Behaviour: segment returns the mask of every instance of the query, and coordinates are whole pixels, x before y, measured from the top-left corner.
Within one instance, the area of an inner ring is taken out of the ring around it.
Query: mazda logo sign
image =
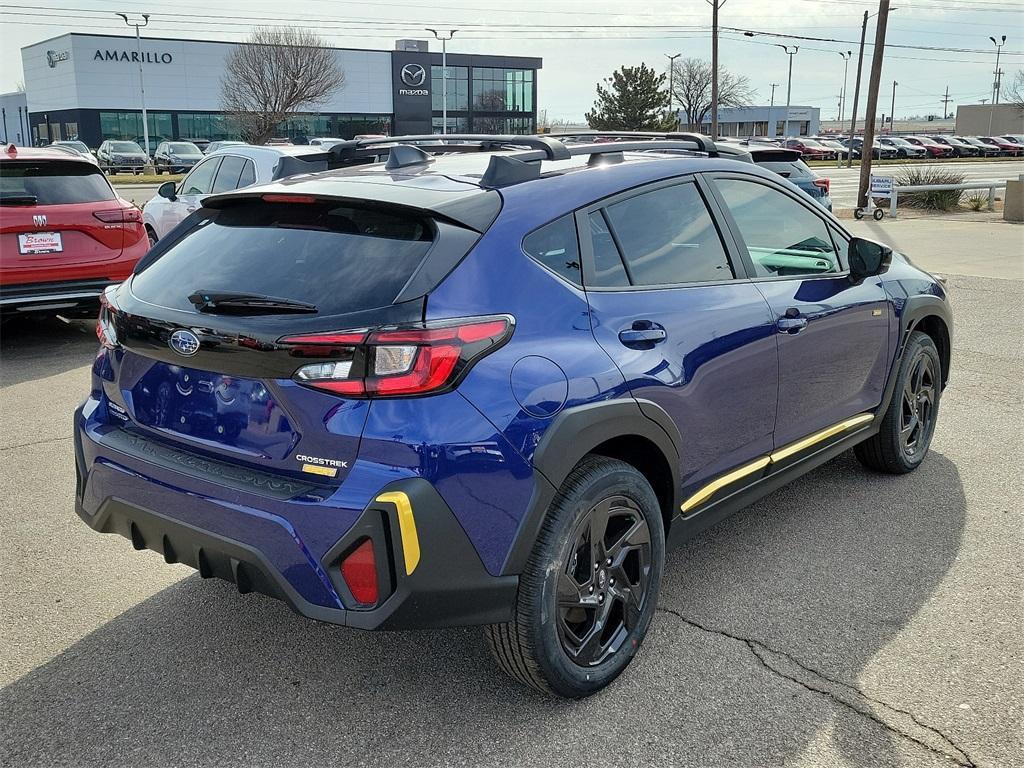
[[[421,86],[424,84],[426,77],[426,69],[420,64],[411,63],[402,67],[400,74],[401,79],[404,84],[413,88]]]
[[[189,357],[195,355],[198,351],[200,347],[200,342],[198,338],[192,331],[183,329],[172,332],[168,342],[169,347],[180,355]]]

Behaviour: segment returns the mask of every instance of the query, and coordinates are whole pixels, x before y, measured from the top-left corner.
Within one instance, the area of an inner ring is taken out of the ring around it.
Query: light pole
[[[784,124],[784,131],[783,138],[788,137],[789,131],[789,116],[791,100],[791,90],[792,74],[793,58],[800,48],[797,46],[792,46],[793,50],[789,50],[790,46],[786,45],[776,44],[776,47],[782,47],[789,57],[789,64],[787,86],[786,114]]]
[[[896,88],[898,83],[895,79],[893,82],[892,95],[890,115],[890,126],[889,131],[890,135],[893,133],[895,125],[894,116],[894,111]]]
[[[847,160],[847,167],[852,167],[853,140],[855,135],[856,123],[856,117],[861,81],[861,74],[863,61],[867,24],[868,20],[878,14],[870,14],[866,10],[863,16],[861,37],[860,42],[854,100],[851,115],[851,124],[849,141],[850,145]],[[897,10],[897,7],[891,7],[887,10],[890,12]]]
[[[448,80],[446,53],[446,42],[451,39],[458,30],[457,29],[443,30],[437,30],[429,28],[425,30],[432,33],[436,38],[442,42],[442,98],[443,102],[442,107],[442,135],[447,134],[447,78]]]
[[[774,95],[775,90],[780,84],[772,83],[770,84],[771,90],[770,106],[768,113],[768,128],[770,132],[766,135],[771,138],[775,137],[776,126],[773,121]]]
[[[992,105],[990,109],[990,118],[988,132],[991,136],[992,130],[995,107],[998,104],[1001,87],[1001,81],[999,63],[1001,48],[1006,43],[1006,35],[1002,35],[998,42],[995,37],[990,36],[990,39],[996,47],[996,64],[994,73],[993,92]]]
[[[839,52],[839,55],[844,59],[844,80],[841,92],[839,108],[840,109],[839,120],[840,124],[842,122],[844,113],[846,96],[847,85],[848,67],[849,61],[852,56],[852,51],[844,52]]]
[[[674,94],[673,95],[674,81],[674,61],[682,55],[678,53],[673,55],[664,54],[669,60],[669,89],[668,108],[669,114],[672,119],[673,130],[675,130],[677,126],[678,121],[672,114]]]
[[[148,173],[152,173],[152,165],[150,155],[148,124],[148,117],[146,108],[143,67],[143,59],[141,49],[141,43],[140,28],[148,25],[149,14],[144,13],[140,14],[144,21],[132,23],[126,13],[117,13],[116,15],[122,18],[127,25],[135,28],[137,46],[137,53],[139,62],[140,94],[142,116],[144,147],[146,158],[146,166],[144,170]]]

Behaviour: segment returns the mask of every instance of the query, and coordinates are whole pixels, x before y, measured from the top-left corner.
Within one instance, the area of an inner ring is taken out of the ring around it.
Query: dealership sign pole
[[[131,23],[126,13],[117,13],[125,22],[129,26],[134,26],[136,35],[137,49],[139,63],[140,91],[142,119],[143,128],[144,150],[146,157],[146,165],[145,169],[147,173],[152,173],[150,153],[147,112],[145,102],[144,76],[143,69],[143,59],[141,49],[140,27],[148,25],[149,14],[142,13],[143,23]]]

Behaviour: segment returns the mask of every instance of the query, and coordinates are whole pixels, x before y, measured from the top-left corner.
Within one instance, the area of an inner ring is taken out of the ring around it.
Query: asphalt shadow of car
[[[912,618],[945,575],[960,546],[966,504],[955,465],[934,453],[914,475],[898,478],[870,474],[845,455],[683,546],[670,557],[657,621],[641,655],[615,686],[583,702],[550,701],[505,679],[492,664],[477,628],[415,633],[367,633],[308,622],[274,601],[253,594],[240,599],[230,585],[190,577],[140,603],[0,692],[0,748],[12,765],[276,765],[290,763],[408,765],[774,765],[791,762],[838,714],[826,698],[791,687],[765,670],[745,644],[713,630],[755,639],[839,680],[854,682],[866,663]],[[903,754],[886,731],[866,721],[832,736],[852,766],[899,765]],[[677,616],[713,629],[700,630]]]
[[[4,360],[0,373],[0,386],[5,387],[52,376],[91,364],[99,345],[94,332],[95,320],[75,320],[67,323],[54,316],[40,313],[27,313],[23,315],[4,317],[0,326],[0,356]]]

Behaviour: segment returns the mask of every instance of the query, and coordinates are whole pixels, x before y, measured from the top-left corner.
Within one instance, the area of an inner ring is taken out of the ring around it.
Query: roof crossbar
[[[717,157],[717,147],[710,137],[695,133],[681,132],[612,131],[591,130],[545,134],[552,138],[561,139],[566,138],[583,140],[610,139],[612,144],[626,139],[683,141],[690,142],[695,146],[689,147],[706,154],[710,157]]]
[[[329,164],[333,166],[357,164],[361,162],[372,162],[377,158],[390,153],[390,149],[396,145],[413,145],[425,152],[435,154],[465,152],[486,152],[507,149],[524,148],[543,152],[544,158],[549,160],[568,159],[570,155],[562,142],[545,136],[475,134],[427,134],[356,139],[337,143],[331,146],[328,151],[330,156]]]

